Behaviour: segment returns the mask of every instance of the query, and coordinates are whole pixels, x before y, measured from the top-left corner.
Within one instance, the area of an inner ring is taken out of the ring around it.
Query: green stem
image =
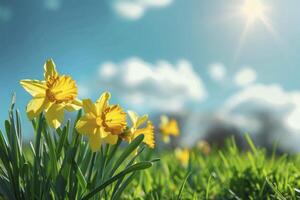
[[[105,152],[103,156],[103,162],[101,166],[101,182],[102,182],[104,178],[104,174],[106,166],[108,159],[108,154],[110,146],[111,145],[107,144],[105,150]]]
[[[40,187],[37,186],[38,173],[38,169],[40,164],[40,153],[41,135],[43,127],[44,118],[43,117],[43,113],[41,113],[39,117],[38,125],[36,135],[35,148],[35,152],[36,154],[34,158],[34,163],[33,180],[33,184],[31,189],[32,191],[33,198],[37,197],[36,196],[36,194],[35,190]]]
[[[89,171],[88,176],[88,183],[90,183],[92,174],[93,168],[95,161],[96,156],[96,152],[94,152],[92,158],[89,170],[88,173]]]

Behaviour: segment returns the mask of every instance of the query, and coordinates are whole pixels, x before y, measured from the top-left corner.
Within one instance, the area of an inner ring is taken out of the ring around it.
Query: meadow
[[[168,143],[180,134],[178,122],[163,115],[160,126],[156,128],[146,115],[140,116],[133,111],[124,112],[119,104],[109,105],[110,94],[105,91],[95,103],[88,99],[78,100],[75,81],[69,76],[58,74],[53,60],[48,60],[45,65],[44,81],[31,80],[25,79],[20,82],[24,89],[33,96],[27,107],[27,114],[32,123],[32,127],[34,134],[32,142],[24,144],[22,125],[19,112],[15,107],[15,98],[13,98],[8,118],[5,122],[5,130],[0,133],[0,198],[5,199],[15,200],[32,199],[114,199],[211,199],[300,199],[300,156],[287,154],[277,155],[275,146],[272,153],[267,153],[265,149],[256,147],[250,137],[245,133],[248,148],[244,150],[238,148],[233,137],[228,139],[225,146],[221,149],[215,148],[204,141],[200,141],[194,147],[186,148],[179,147],[163,149],[157,147],[163,142]],[[75,121],[64,119],[64,110],[75,112],[77,116]]]
[[[214,149],[208,154],[202,149],[195,147],[190,151],[188,161],[179,157],[172,151],[159,153],[161,161],[148,170],[141,173],[140,179],[134,180],[135,188],[128,188],[124,195],[129,199],[136,196],[136,199],[237,199],[299,199],[300,195],[299,184],[300,184],[299,167],[300,157],[295,155],[291,156],[286,155],[276,156],[275,151],[272,155],[268,155],[265,149],[255,147],[249,136],[246,136],[250,149],[246,151],[242,151],[238,149],[233,139],[228,139],[226,147],[220,150]]]

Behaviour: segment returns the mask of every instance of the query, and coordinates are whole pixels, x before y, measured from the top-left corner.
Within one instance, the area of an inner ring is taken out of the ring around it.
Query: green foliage
[[[250,137],[246,135],[250,150],[246,151],[239,150],[233,140],[228,140],[227,146],[221,150],[214,149],[208,156],[195,148],[191,150],[189,165],[185,168],[175,157],[174,152],[160,152],[161,162],[144,172],[144,175],[138,178],[133,181],[134,189],[128,188],[125,192],[124,199],[145,199],[149,200],[170,199],[201,199],[237,200],[242,199],[262,200],[269,199],[300,199],[300,173],[299,169],[300,163],[300,156],[294,155],[285,155],[277,156],[274,154],[269,156],[264,149],[255,147]]]
[[[14,110],[14,102],[9,112],[9,120],[5,121],[5,135],[0,131],[0,199],[20,200],[27,199],[110,199],[114,200],[121,199],[127,200],[136,199],[156,200],[167,199],[215,199],[219,200],[236,199],[250,199],[255,200],[274,199],[285,200],[300,199],[300,155],[268,155],[263,148],[257,148],[247,134],[246,139],[250,149],[246,151],[239,150],[233,139],[228,140],[226,147],[221,150],[213,149],[208,156],[195,148],[191,150],[188,166],[183,165],[177,160],[173,151],[166,151],[158,152],[148,149],[141,145],[144,136],[139,136],[132,143],[122,148],[120,139],[116,145],[104,145],[99,152],[93,153],[86,142],[76,131],[70,121],[64,126],[55,130],[49,128],[42,113],[37,119],[32,121],[34,132],[34,141],[27,147],[23,147],[22,131],[19,112]],[[154,165],[152,164],[160,159],[150,160],[153,154],[162,160]],[[81,115],[79,111],[77,121]],[[139,173],[140,169],[145,171]]]
[[[69,120],[65,126],[54,130],[48,127],[48,126],[42,113],[37,119],[32,121],[33,127],[35,133],[33,143],[31,143],[29,148],[23,147],[21,124],[19,112],[14,110],[14,100],[9,111],[9,120],[5,121],[5,129],[6,137],[0,132],[0,199],[18,200],[49,199],[106,199],[120,196],[126,187],[140,171],[151,167],[154,161],[138,161],[138,158],[144,148],[143,147],[135,157],[134,154],[141,144],[144,136],[140,135],[131,143],[123,148],[120,147],[121,139],[116,145],[110,146],[109,145],[103,146],[99,152],[93,153],[90,149],[86,141],[76,132],[75,127]],[[80,118],[81,112],[79,110],[76,122]],[[122,150],[121,154],[115,153]],[[116,182],[120,187],[115,187]]]

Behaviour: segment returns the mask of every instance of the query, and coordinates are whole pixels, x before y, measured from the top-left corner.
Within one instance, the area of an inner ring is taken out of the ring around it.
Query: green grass
[[[139,178],[134,181],[128,188],[123,196],[124,199],[221,199],[251,199],[255,200],[260,199],[300,199],[300,156],[295,155],[291,156],[285,155],[275,156],[275,154],[267,156],[265,149],[261,148],[256,148],[248,136],[246,136],[250,147],[249,151],[240,151],[236,146],[234,140],[229,139],[225,148],[221,150],[213,150],[209,155],[205,155],[196,149],[192,149],[189,163],[187,167],[183,167],[179,161],[177,161],[172,151],[166,152],[159,152],[159,156],[161,157],[161,161],[149,169],[141,173]]]
[[[9,120],[5,121],[5,132],[0,132],[0,199],[18,200],[45,199],[110,199],[114,200],[121,199],[147,199],[151,200],[172,199],[250,199],[254,200],[277,199],[300,199],[300,155],[283,155],[267,154],[265,149],[256,147],[249,136],[245,136],[249,148],[246,152],[239,150],[233,139],[228,139],[226,147],[220,150],[214,148],[209,154],[205,154],[196,148],[191,149],[188,165],[184,166],[181,162],[177,160],[173,150],[149,150],[142,144],[143,134],[129,144],[121,146],[121,139],[115,146],[103,145],[100,151],[95,153],[91,152],[87,143],[76,131],[70,122],[55,130],[48,127],[43,115],[32,121],[35,134],[33,143],[27,146],[23,144],[21,126],[19,114],[14,108],[14,101],[9,112]],[[77,119],[81,116],[79,111]]]

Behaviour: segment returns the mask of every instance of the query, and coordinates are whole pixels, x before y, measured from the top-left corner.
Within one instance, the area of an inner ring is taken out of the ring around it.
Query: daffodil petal
[[[176,120],[172,119],[172,121],[171,119],[169,123],[170,125],[169,124],[170,130],[170,134],[176,136],[180,135],[179,134],[179,130],[178,125]]]
[[[93,113],[95,117],[96,116],[97,116],[96,106],[95,105],[91,100],[92,99],[84,99],[82,102],[83,108],[86,114],[87,113]]]
[[[95,132],[97,133],[95,134],[91,134],[87,137],[89,137],[89,141],[90,147],[93,152],[95,152],[99,150],[101,146],[101,141],[102,139],[100,135],[101,134],[97,134],[99,132]]]
[[[124,112],[123,111],[121,107],[117,105],[111,105],[104,111],[106,112],[105,116],[105,120],[104,122],[107,127],[106,131],[107,130],[113,134],[120,134],[125,130],[126,126],[126,113]]]
[[[97,113],[99,114],[103,112],[103,111],[106,107],[108,104],[108,100],[109,100],[111,95],[110,94],[109,92],[104,92],[99,98],[96,102]]]
[[[42,112],[45,107],[46,102],[45,97],[34,97],[28,104],[26,110],[27,114],[29,119],[31,120],[35,117],[36,117]]]
[[[103,139],[103,142],[106,143],[113,145],[117,143],[118,139],[118,136],[116,135],[110,135],[112,134],[109,135]]]
[[[45,116],[46,118],[47,123],[52,127],[56,129],[57,128],[60,126],[64,119],[64,108],[62,104],[54,104],[56,103],[52,104],[46,112]]]
[[[76,110],[79,110],[82,106],[82,102],[79,100],[77,99],[73,101],[73,102],[66,105],[65,108],[67,111],[72,112]]]
[[[143,134],[144,136],[144,140],[142,141],[150,147],[150,148],[154,148],[155,144],[154,135],[154,127],[151,121],[148,121],[147,126],[145,128],[137,129],[134,133],[134,138],[135,138],[140,135]]]
[[[89,135],[97,133],[96,132],[95,119],[93,115],[90,113],[88,113],[86,114],[80,118],[76,124],[76,130],[81,134],[85,134]]]
[[[148,120],[148,115],[143,115],[142,117],[138,118],[136,125],[136,127],[139,127],[143,124]]]
[[[46,83],[42,81],[36,80],[32,80],[24,79],[26,80],[21,80],[20,83],[24,89],[34,97],[39,96],[45,96],[46,90]]]
[[[128,115],[132,123],[133,127],[137,127],[138,118],[139,118],[138,114],[135,112],[130,110],[126,111],[128,112]]]
[[[110,134],[103,129],[105,128],[99,128],[98,131],[99,129],[99,133],[102,139],[103,138],[104,138],[108,136]]]
[[[49,78],[58,76],[58,73],[56,69],[56,66],[53,60],[52,59],[48,59],[44,65],[44,74],[45,80],[48,80]]]

